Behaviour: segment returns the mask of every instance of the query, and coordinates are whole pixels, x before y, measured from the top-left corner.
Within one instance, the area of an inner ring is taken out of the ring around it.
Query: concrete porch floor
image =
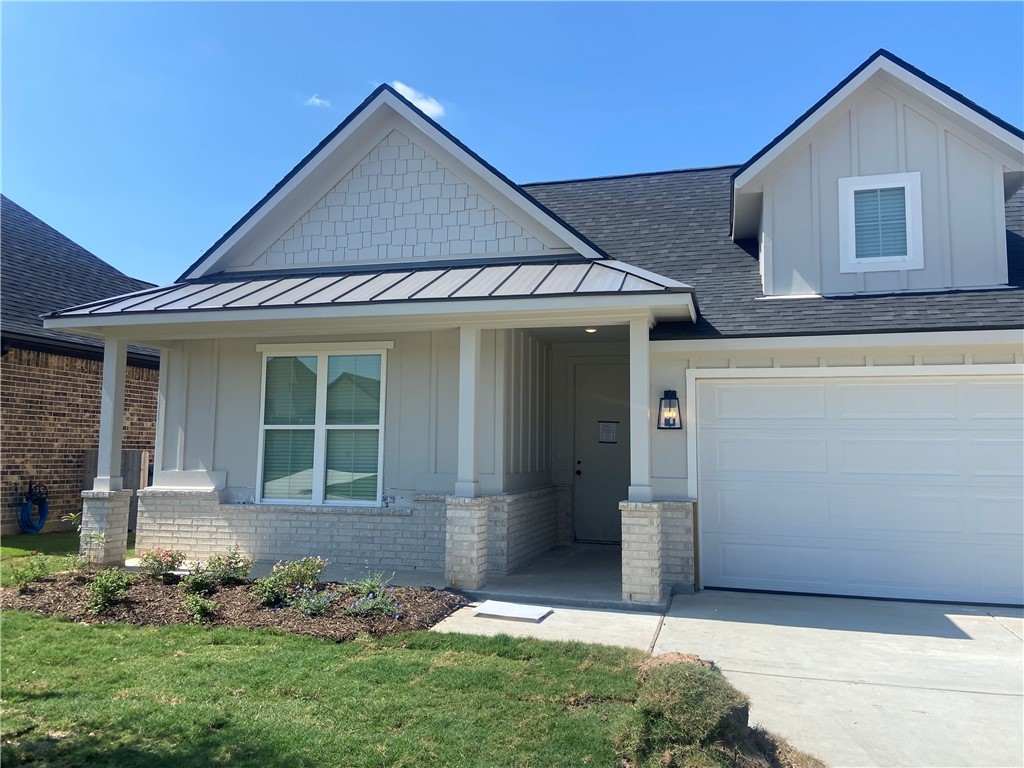
[[[621,546],[615,545],[577,543],[572,545],[556,547],[534,557],[511,574],[503,576],[489,574],[486,585],[481,590],[465,590],[466,594],[477,600],[487,599],[591,608],[608,608],[621,610],[662,611],[667,607],[667,598],[662,604],[640,605],[621,601]]]

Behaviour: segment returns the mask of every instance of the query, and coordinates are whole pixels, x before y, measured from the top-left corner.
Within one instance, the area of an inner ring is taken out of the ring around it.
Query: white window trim
[[[838,178],[839,210],[839,239],[840,273],[852,273],[920,269],[924,269],[921,188],[921,172],[911,172],[866,176]],[[858,259],[856,255],[856,231],[854,195],[857,190],[903,188],[905,192],[905,218],[907,226],[907,255],[902,257],[882,257]]]
[[[383,507],[384,433],[386,406],[387,366],[387,351],[395,346],[393,342],[360,342],[342,345],[324,344],[275,344],[257,345],[257,350],[262,352],[257,476],[256,481],[256,503],[271,505],[357,507]],[[378,445],[377,487],[375,500],[326,500],[326,436],[327,357],[337,355],[370,355],[379,354],[381,361],[380,403],[378,424],[342,425],[330,425],[330,429],[377,429],[379,438]],[[268,358],[279,356],[304,356],[317,358],[317,386],[314,425],[265,425],[266,371]],[[314,433],[312,499],[280,499],[263,497],[263,482],[265,433],[267,429],[312,429]]]

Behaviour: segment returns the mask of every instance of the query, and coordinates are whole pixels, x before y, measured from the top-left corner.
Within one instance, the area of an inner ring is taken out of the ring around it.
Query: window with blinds
[[[854,204],[856,251],[856,259],[886,258],[907,257],[906,192],[902,186],[893,188],[857,190],[854,193]]]
[[[322,352],[308,355],[265,355],[264,391],[261,430],[261,500],[325,504],[378,504],[381,498],[384,352],[343,354]]]
[[[840,273],[920,269],[924,267],[921,198],[921,175],[918,171],[872,176],[839,178],[839,259]]]

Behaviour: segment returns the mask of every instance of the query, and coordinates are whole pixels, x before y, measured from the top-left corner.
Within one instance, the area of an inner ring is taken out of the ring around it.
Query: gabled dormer
[[[832,295],[988,288],[1007,285],[1007,263],[1004,203],[1024,182],[1024,133],[886,51],[877,52],[778,137],[740,168],[733,177],[733,239],[757,239],[763,290],[766,296]]]

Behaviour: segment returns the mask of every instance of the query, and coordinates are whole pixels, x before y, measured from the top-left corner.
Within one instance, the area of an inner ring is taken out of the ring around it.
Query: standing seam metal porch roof
[[[692,293],[691,286],[620,261],[577,258],[570,259],[440,263],[394,264],[379,268],[352,268],[348,270],[312,271],[306,275],[290,272],[284,275],[221,273],[216,280],[199,279],[132,293],[55,312],[46,317],[103,316],[147,313],[317,306],[345,306],[391,302],[446,301],[469,299],[538,298],[609,294]]]

